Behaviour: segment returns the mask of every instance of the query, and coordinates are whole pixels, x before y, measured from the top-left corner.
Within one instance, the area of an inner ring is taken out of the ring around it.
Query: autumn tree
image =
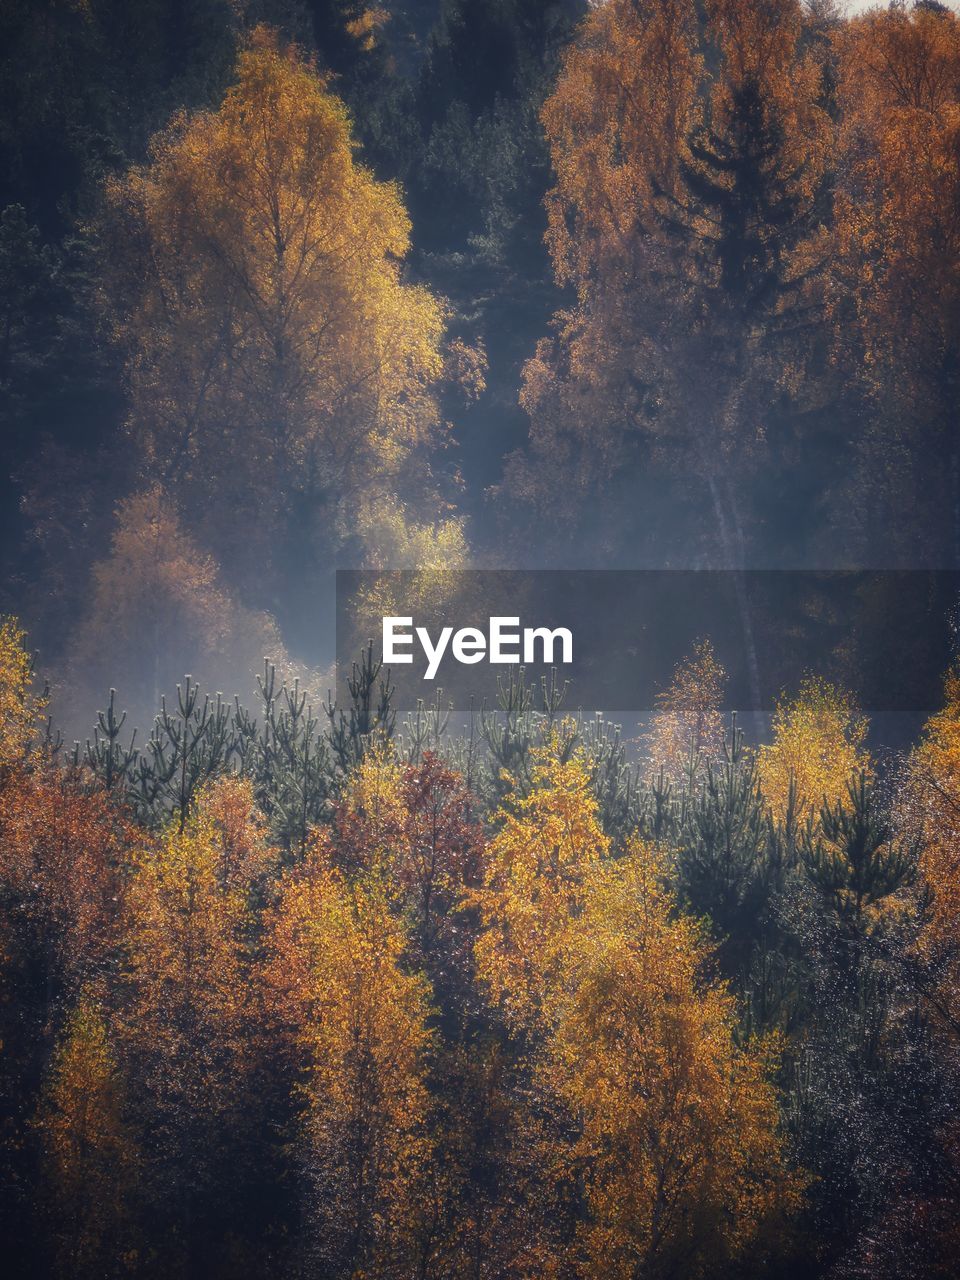
[[[921,840],[920,871],[929,896],[919,942],[920,952],[935,979],[928,991],[936,1018],[951,1037],[960,1034],[960,866],[957,859],[956,834],[960,803],[960,683],[952,670],[945,681],[945,706],[929,719],[922,739],[910,759],[906,782],[902,819],[909,832]]]
[[[28,1036],[48,1037],[56,1004],[62,999],[75,1000],[83,986],[104,972],[116,940],[122,893],[121,865],[130,831],[129,821],[106,794],[88,791],[79,777],[58,768],[29,746],[40,728],[36,719],[45,702],[33,691],[32,668],[20,629],[9,620],[0,627],[0,747],[4,757],[0,771],[0,899],[6,978],[16,971],[23,998],[28,994],[38,1022],[23,1024]]]
[[[48,1228],[57,1245],[58,1274],[84,1276],[111,1274],[121,1256],[133,1257],[130,1214],[136,1182],[136,1144],[125,1118],[125,1095],[102,1007],[92,988],[83,992],[68,1018],[45,1088],[37,1121],[44,1149],[48,1181]]]
[[[749,533],[742,491],[754,465],[774,446],[774,407],[795,392],[812,281],[821,274],[821,200],[832,129],[821,102],[821,75],[803,40],[802,8],[793,0],[755,5],[719,2],[702,7],[683,1],[667,4],[612,3],[594,8],[574,42],[555,92],[542,113],[558,181],[548,198],[549,242],[558,278],[577,291],[577,305],[555,317],[556,336],[543,340],[526,368],[522,399],[531,419],[529,454],[509,461],[505,491],[534,503],[543,516],[561,475],[567,500],[579,511],[600,493],[637,494],[644,467],[663,465],[676,477],[693,476],[702,488],[696,499],[713,511],[712,560],[721,567],[742,567]],[[605,511],[589,510],[606,537],[624,540],[623,527],[606,528]],[[660,500],[653,488],[639,491],[650,504]]]
[[[823,803],[847,805],[850,799],[848,787],[861,770],[870,770],[870,762],[864,746],[868,725],[847,692],[816,677],[807,677],[794,697],[782,697],[773,716],[773,741],[759,748],[760,785],[776,819],[781,822],[791,813],[802,822],[817,816]]]
[[[28,1190],[30,1162],[38,1157],[34,1107],[43,1087],[65,1017],[89,986],[103,983],[114,959],[123,894],[121,867],[130,825],[107,795],[88,792],[80,779],[59,769],[39,746],[41,726],[36,722],[44,702],[33,689],[32,668],[20,627],[9,620],[0,625],[0,1007],[0,1174],[10,1193],[4,1197],[2,1224],[13,1265],[29,1266],[36,1253],[30,1232],[37,1230],[40,1198]],[[96,1253],[97,1227],[88,1241]],[[89,1257],[83,1265],[96,1267]]]
[[[39,718],[45,703],[34,690],[32,661],[26,647],[26,635],[15,619],[3,617],[0,621],[0,786],[7,779],[12,771],[25,763],[31,745],[39,729]]]
[[[397,908],[409,922],[413,952],[434,982],[438,999],[462,1005],[468,995],[472,928],[466,902],[478,882],[483,859],[483,831],[470,812],[471,799],[460,776],[429,750],[417,765],[404,764],[386,748],[365,754],[349,779],[334,817],[331,853],[338,866],[349,871],[382,874]]]
[[[728,991],[705,978],[709,950],[696,923],[678,912],[667,882],[667,866],[650,847],[634,840],[623,859],[610,859],[608,842],[596,824],[596,805],[581,761],[560,764],[543,755],[531,796],[503,814],[503,828],[493,842],[481,905],[486,929],[476,948],[481,979],[512,1027],[532,1037],[534,1079],[547,1107],[557,1102],[566,1110],[573,1138],[547,1140],[543,1150],[544,1178],[582,1178],[583,1210],[569,1264],[581,1276],[700,1274],[719,1257],[735,1257],[779,1211],[795,1204],[799,1185],[785,1172],[776,1101],[762,1047],[737,1047],[737,1010]]]
[[[589,889],[591,868],[610,853],[610,844],[598,821],[597,808],[582,761],[574,759],[562,762],[547,749],[535,765],[532,789],[527,797],[512,795],[500,814],[500,828],[489,846],[483,888],[479,898],[484,929],[476,948],[478,968],[484,984],[510,1024],[521,1029],[549,1016],[543,1007],[554,999],[557,973],[570,921],[582,911]]]
[[[251,1093],[253,1056],[253,980],[247,928],[250,876],[257,877],[257,860],[235,863],[236,837],[224,815],[225,796],[214,791],[209,808],[202,802],[182,831],[176,823],[155,842],[147,840],[132,851],[123,935],[118,1054],[126,1077],[139,1081],[135,1119],[144,1139],[144,1177],[152,1221],[166,1239],[166,1256],[179,1267],[215,1248],[231,1196],[242,1196],[250,1170],[247,1140],[258,1115]]]
[[[853,20],[838,32],[840,98],[843,109],[841,181],[836,195],[838,247],[832,292],[838,359],[848,375],[856,378],[868,407],[871,425],[862,451],[861,476],[866,485],[865,518],[858,533],[875,547],[888,539],[889,512],[895,503],[898,515],[890,553],[914,565],[918,555],[935,563],[955,563],[960,550],[960,470],[956,408],[960,345],[957,256],[960,227],[956,213],[960,188],[958,108],[960,101],[960,21],[947,6],[878,9]]]
[[[692,654],[678,665],[669,686],[657,695],[657,707],[646,738],[646,748],[652,772],[663,770],[665,778],[678,785],[712,761],[718,761],[722,754],[724,731],[721,708],[726,682],[726,673],[716,658],[710,640],[702,640],[696,645]]]
[[[396,187],[378,182],[356,162],[346,110],[303,57],[260,28],[239,56],[235,81],[217,112],[179,115],[153,142],[149,162],[108,185],[104,223],[105,302],[128,360],[130,424],[148,467],[196,516],[202,539],[226,563],[263,585],[270,568],[283,569],[288,536],[317,550],[377,529],[377,504],[413,476],[422,511],[435,511],[427,457],[442,435],[434,390],[443,371],[441,306],[424,287],[403,283],[400,265],[409,244],[409,223]]]
[[[314,1263],[330,1276],[409,1274],[410,1259],[416,1257],[425,1168],[429,1155],[424,1061],[432,1039],[426,1025],[430,993],[425,979],[406,970],[402,961],[410,942],[392,907],[382,873],[365,873],[350,881],[330,866],[328,852],[321,841],[305,864],[287,876],[271,933],[268,979],[270,1005],[300,1085],[299,1161],[308,1189],[304,1198],[310,1233],[307,1250]]]
[[[786,1173],[776,1096],[770,1080],[772,1060],[762,1045],[739,1046],[737,1010],[727,989],[705,979],[709,953],[694,921],[676,914],[674,901],[657,883],[662,871],[648,848],[635,845],[625,861],[606,864],[572,937],[562,1005],[549,1041],[545,1075],[582,1126],[572,1156],[586,1177],[587,1219],[581,1229],[578,1274],[634,1276],[639,1266],[644,1275],[709,1274],[721,1259],[747,1254],[759,1235],[768,1234],[760,1255],[771,1246],[771,1227],[797,1206],[801,1181]]]
[[[411,913],[419,953],[441,989],[438,994],[463,1001],[468,997],[470,973],[470,945],[476,928],[466,909],[469,892],[479,884],[484,860],[483,831],[471,811],[473,801],[460,776],[431,751],[415,766],[406,769],[402,788],[407,812],[406,831],[406,856],[395,860],[391,875]]]
[[[5,792],[0,800],[0,828],[3,834],[0,862],[0,886],[9,912],[7,919],[18,935],[17,952],[29,958],[33,978],[47,1003],[67,990],[75,994],[81,984],[97,974],[108,962],[116,938],[118,909],[123,891],[121,866],[131,831],[127,821],[104,793],[88,794],[76,779],[53,773],[47,778],[22,781],[20,786]]]
[[[274,620],[267,614],[245,608],[229,590],[214,558],[200,548],[187,530],[174,499],[158,485],[119,503],[109,556],[93,565],[90,597],[74,632],[71,658],[73,691],[67,713],[79,736],[91,725],[111,686],[118,689],[122,708],[127,709],[129,730],[138,729],[142,748],[163,695],[172,693],[187,671],[222,689],[228,697],[251,690],[266,655],[282,664],[285,654]]]

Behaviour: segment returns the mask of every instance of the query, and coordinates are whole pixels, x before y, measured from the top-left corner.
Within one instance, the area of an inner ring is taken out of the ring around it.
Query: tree
[[[935,1017],[951,1038],[960,1034],[960,868],[957,857],[957,825],[960,814],[960,680],[953,670],[945,680],[945,706],[928,720],[922,739],[909,761],[902,817],[906,831],[921,840],[919,871],[929,896],[919,940],[919,954],[933,981],[926,985]]]
[[[875,786],[863,768],[858,775],[848,780],[846,797],[832,803],[826,799],[819,812],[819,837],[814,837],[811,828],[805,833],[804,857],[806,873],[856,940],[882,925],[883,910],[889,907],[888,899],[911,880],[916,868],[916,842],[898,837],[888,816],[882,812]]]
[[[836,197],[838,248],[832,292],[838,358],[848,375],[857,378],[873,421],[861,449],[860,477],[868,495],[863,506],[873,512],[859,533],[875,548],[888,538],[889,510],[898,510],[897,538],[887,555],[914,566],[919,556],[929,563],[957,563],[960,556],[960,459],[956,407],[960,349],[957,256],[960,228],[957,213],[960,176],[957,106],[960,101],[960,21],[948,8],[919,6],[872,12],[851,22],[838,35],[841,101],[844,109],[841,174]],[[905,523],[904,511],[916,513]]]
[[[49,1184],[49,1230],[58,1247],[60,1275],[94,1276],[113,1273],[118,1257],[129,1253],[131,1200],[135,1188],[137,1155],[135,1143],[124,1116],[125,1099],[103,1011],[92,990],[82,993],[65,1026],[42,1099],[38,1123],[46,1156]]]
[[[103,698],[110,685],[119,689],[132,728],[139,728],[141,746],[160,705],[161,695],[174,688],[188,670],[232,696],[252,687],[266,655],[283,664],[285,653],[272,617],[245,608],[230,592],[213,557],[200,549],[185,528],[175,503],[159,485],[120,503],[109,556],[92,566],[92,592],[74,634],[72,647],[73,703],[68,709],[72,724],[90,723],[95,699]]]
[[[587,7],[581,0],[444,0],[429,40],[410,108],[422,136],[411,155],[407,185],[411,190],[417,243],[430,253],[474,252],[490,272],[507,267],[524,278],[536,279],[542,264],[542,247],[536,243],[543,230],[542,198],[549,181],[548,158],[536,116],[548,93],[568,39]]]
[[[504,807],[479,899],[485,928],[476,948],[479,977],[521,1042],[529,1047],[536,1099],[548,1115],[558,1104],[565,1118],[545,1127],[542,1180],[577,1183],[583,1203],[575,1244],[566,1259],[577,1276],[703,1274],[709,1262],[741,1253],[778,1212],[795,1206],[800,1183],[786,1173],[768,1057],[763,1046],[738,1047],[736,1008],[726,988],[705,979],[709,953],[699,925],[679,912],[667,884],[667,863],[649,847],[633,839],[622,859],[612,859],[607,841],[596,825],[596,806],[582,761],[561,762],[541,755],[530,797]]]
[[[498,815],[499,828],[488,848],[483,888],[478,895],[483,931],[476,945],[477,973],[509,1025],[521,1030],[550,1015],[544,1010],[555,997],[556,976],[570,923],[583,909],[590,886],[590,869],[610,852],[610,842],[599,825],[597,804],[590,788],[588,773],[580,759],[560,760],[549,747],[534,753],[532,787],[528,795],[509,794]]]
[[[442,438],[434,392],[442,371],[443,309],[425,288],[402,283],[400,265],[409,245],[409,224],[396,187],[378,182],[355,161],[346,111],[304,59],[260,28],[238,57],[237,76],[218,112],[180,116],[153,140],[150,162],[109,183],[103,227],[106,302],[128,359],[130,423],[151,473],[181,497],[221,560],[263,585],[288,551],[300,566],[305,542],[328,550],[352,531],[376,530],[377,502],[413,475],[411,489],[430,510],[429,452]]]
[[[422,977],[405,969],[402,959],[409,945],[406,932],[392,910],[384,879],[374,871],[350,881],[331,867],[322,842],[304,864],[286,877],[271,933],[268,979],[272,1008],[301,1080],[300,1161],[309,1188],[306,1205],[310,1227],[309,1253],[325,1275],[346,1277],[370,1270],[377,1275],[410,1274],[401,1270],[415,1255],[425,1168],[429,1156],[425,1062],[430,1046],[428,985]]]
[[[696,644],[692,655],[678,664],[668,688],[657,694],[657,707],[646,741],[647,753],[653,772],[663,769],[665,777],[678,786],[709,763],[721,759],[724,739],[721,706],[726,683],[726,672],[717,660],[709,639]]]
[[[571,1159],[584,1178],[586,1221],[580,1228],[577,1275],[623,1277],[713,1274],[728,1259],[753,1255],[755,1267],[770,1250],[784,1218],[798,1207],[802,1179],[787,1172],[776,1097],[769,1075],[774,1061],[769,1044],[739,1043],[736,1008],[727,989],[704,978],[710,955],[696,922],[676,913],[676,904],[662,886],[663,868],[650,848],[635,843],[622,861],[603,863],[581,917],[571,923],[556,1021],[548,1040],[543,1079],[558,1092],[578,1126]]]
[[[247,1142],[258,1127],[254,1092],[253,979],[248,939],[248,885],[242,878],[225,875],[223,828],[202,802],[182,830],[176,823],[155,842],[146,840],[131,852],[132,873],[126,897],[117,1053],[126,1077],[138,1081],[135,1116],[143,1140],[143,1178],[153,1229],[162,1233],[169,1266],[193,1265],[222,1246],[222,1226],[233,1200],[242,1196],[252,1169]]]
[[[750,969],[766,925],[771,898],[781,886],[788,868],[784,864],[783,850],[759,786],[756,754],[744,745],[742,732],[734,719],[719,759],[709,763],[681,800],[678,818],[667,838],[676,843],[678,884],[684,904],[698,915],[706,915],[718,940],[717,958],[721,972],[736,978],[742,991],[748,987]]]
[[[505,491],[533,503],[542,519],[561,474],[571,503],[616,546],[627,546],[635,530],[622,526],[621,501],[609,507],[619,515],[612,527],[594,504],[601,491],[637,495],[643,471],[656,464],[673,477],[672,503],[684,497],[683,478],[695,477],[702,490],[693,499],[713,510],[712,550],[721,568],[743,567],[749,531],[742,491],[761,461],[769,463],[780,447],[773,430],[810,346],[806,326],[822,266],[821,208],[831,131],[821,100],[820,72],[804,46],[801,6],[793,0],[756,5],[716,1],[701,9],[692,3],[638,4],[625,2],[596,7],[583,25],[543,115],[558,181],[548,198],[549,242],[558,278],[577,288],[577,305],[555,317],[556,336],[543,341],[525,371],[522,400],[531,418],[529,451],[507,463]],[[662,502],[652,485],[643,498]],[[683,551],[703,554],[695,539]]]
[[[4,1048],[0,1061],[0,1176],[8,1190],[3,1203],[2,1228],[13,1266],[28,1270],[37,1264],[36,1234],[41,1231],[40,1202],[34,1182],[38,1152],[34,1110],[67,1011],[74,1007],[87,987],[98,988],[110,971],[115,955],[123,897],[122,866],[130,825],[103,792],[89,793],[77,777],[67,775],[37,752],[24,753],[31,716],[30,669],[19,631],[10,624],[0,630],[3,663],[0,691],[3,712],[0,739],[12,751],[0,772],[0,1038]]]
[[[465,909],[467,897],[480,883],[484,858],[483,830],[471,813],[472,800],[461,777],[432,752],[427,752],[419,764],[404,770],[403,795],[406,809],[405,844],[396,849],[390,875],[412,917],[418,950],[439,988],[438,996],[451,996],[463,1003],[468,997],[473,929]]]
[[[848,784],[861,771],[870,772],[870,761],[864,749],[867,724],[846,692],[816,677],[807,677],[795,698],[782,698],[775,711],[773,721],[773,742],[759,748],[759,771],[761,788],[776,820],[782,821],[790,810],[801,824],[818,814],[823,803],[847,805],[850,799]]]
[[[470,814],[471,799],[460,777],[429,750],[417,765],[405,765],[387,748],[368,752],[352,772],[334,816],[331,854],[337,865],[349,873],[382,874],[397,908],[409,922],[416,959],[439,987],[437,994],[464,1000],[469,978],[470,927],[463,907],[478,882],[483,859],[483,830]]]
[[[31,658],[25,647],[26,635],[14,618],[1,618],[0,623],[0,787],[13,770],[25,763],[39,728],[39,719],[46,701],[38,696],[33,688],[33,670]]]
[[[87,793],[77,779],[52,770],[48,776],[21,779],[0,795],[0,891],[3,897],[6,930],[12,928],[17,939],[14,951],[26,966],[25,985],[36,985],[43,1013],[53,1012],[49,1006],[65,992],[72,996],[108,964],[116,938],[123,887],[121,867],[131,829],[128,821],[104,792]]]

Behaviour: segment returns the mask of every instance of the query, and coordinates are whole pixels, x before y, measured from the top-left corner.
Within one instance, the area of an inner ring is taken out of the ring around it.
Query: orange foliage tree
[[[893,484],[904,497],[897,507],[902,516],[916,506],[914,520],[935,511],[939,522],[928,521],[926,550],[933,558],[956,557],[960,543],[960,462],[956,388],[960,369],[960,160],[960,19],[946,7],[919,5],[913,8],[877,9],[844,25],[838,33],[839,87],[843,123],[836,206],[837,253],[832,292],[839,362],[862,384],[877,414],[893,418],[885,441],[871,437],[870,467],[880,471],[881,493]],[[922,455],[903,438],[904,423],[929,442]]]
[[[243,695],[251,688],[267,654],[281,665],[286,655],[276,626],[270,615],[244,608],[230,591],[213,556],[201,550],[185,527],[173,498],[157,485],[119,503],[109,556],[93,565],[90,598],[72,638],[70,713],[72,720],[91,722],[109,687],[117,687],[131,726],[141,726],[140,745],[160,705],[160,696],[170,694],[187,670],[201,680]]]
[[[576,288],[577,305],[555,317],[556,337],[543,340],[526,368],[521,399],[531,418],[529,455],[512,458],[505,486],[547,514],[562,475],[565,496],[579,508],[604,485],[636,482],[638,468],[656,457],[700,481],[715,515],[713,547],[723,567],[742,566],[744,531],[737,481],[772,444],[771,404],[797,393],[810,336],[803,318],[817,299],[825,256],[821,199],[834,132],[824,102],[822,67],[805,36],[800,0],[713,0],[703,7],[685,0],[663,4],[616,0],[593,8],[578,34],[543,116],[558,181],[548,198],[549,242],[559,280]]]

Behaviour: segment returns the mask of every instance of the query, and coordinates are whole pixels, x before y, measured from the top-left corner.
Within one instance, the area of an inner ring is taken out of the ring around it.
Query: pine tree
[[[711,293],[711,324],[728,308],[748,328],[774,313],[784,297],[797,291],[803,279],[790,266],[791,255],[814,228],[819,211],[817,196],[804,191],[805,159],[793,161],[786,145],[785,128],[777,101],[765,90],[756,74],[751,74],[731,88],[729,106],[715,113],[721,119],[696,127],[688,141],[688,155],[681,158],[679,167],[680,185],[677,194],[664,192],[661,217],[665,230],[689,264],[681,262],[680,270],[705,282]],[[743,341],[738,332],[732,340]]]
[[[766,908],[774,887],[774,869],[766,863],[770,847],[770,822],[757,777],[756,755],[745,747],[742,731],[734,718],[720,761],[709,764],[703,777],[693,779],[690,792],[685,796],[676,836],[680,887],[694,913],[708,916],[716,932],[723,969],[744,984],[752,953],[759,939]]]
[[[848,796],[833,802],[825,800],[820,810],[818,828],[807,827],[802,846],[804,867],[808,876],[854,939],[863,939],[882,923],[883,906],[888,898],[909,883],[917,871],[918,840],[898,835],[889,815],[881,807],[876,784],[864,769],[848,783]]]

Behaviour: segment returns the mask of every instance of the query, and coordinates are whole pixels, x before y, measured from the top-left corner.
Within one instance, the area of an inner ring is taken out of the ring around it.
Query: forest
[[[936,0],[843,6],[827,0],[18,0],[0,0],[0,1221],[9,1275],[245,1280],[922,1280],[956,1275],[960,1216],[960,646],[906,742],[858,698],[853,641],[796,674],[761,731],[731,708],[732,659],[707,634],[675,658],[649,716],[618,724],[560,679],[512,668],[462,725],[440,695],[408,708],[372,645],[332,688],[335,571],[464,571],[492,569],[779,571],[910,570],[915,587],[884,596],[882,663],[940,663],[923,576],[960,571],[960,15]],[[835,646],[837,601],[826,593],[790,604]]]

